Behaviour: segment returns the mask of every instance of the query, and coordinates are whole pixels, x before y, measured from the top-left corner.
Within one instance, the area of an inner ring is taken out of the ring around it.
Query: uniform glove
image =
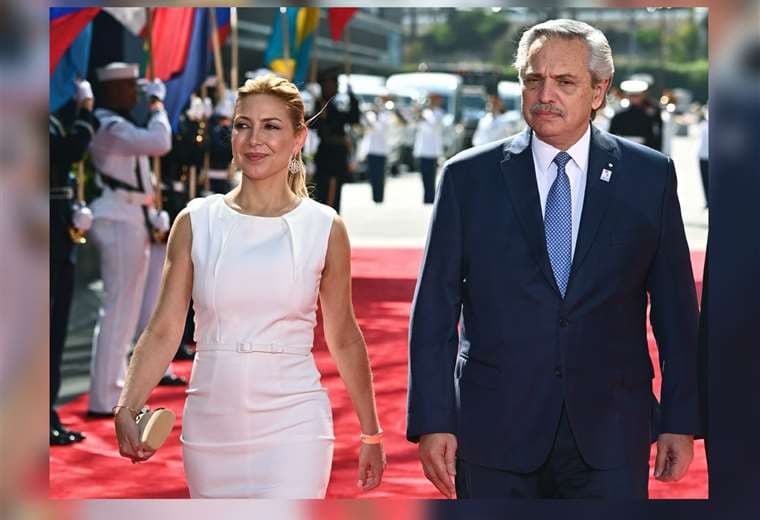
[[[150,96],[154,97],[163,102],[166,94],[166,88],[163,82],[159,79],[154,79],[154,80],[143,83],[143,89],[146,94]]]
[[[77,103],[80,103],[86,99],[94,99],[92,88],[90,83],[86,80],[81,80],[79,81],[75,80],[76,85],[77,87],[76,96],[75,98]]]
[[[85,206],[81,206],[76,209],[73,214],[72,221],[74,226],[78,229],[83,232],[87,232],[92,227],[93,219],[93,213],[89,208]]]
[[[161,232],[167,232],[170,228],[170,219],[168,214],[165,210],[157,211],[155,209],[151,211],[150,216],[151,225],[157,230]]]

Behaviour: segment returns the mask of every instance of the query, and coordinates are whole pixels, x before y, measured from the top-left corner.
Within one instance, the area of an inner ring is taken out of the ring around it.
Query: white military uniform
[[[516,132],[519,118],[516,118],[514,113],[506,112],[496,115],[492,112],[489,112],[479,119],[478,125],[472,139],[473,146],[477,146],[499,140],[508,137]]]
[[[423,110],[422,115],[416,126],[416,132],[413,153],[413,157],[436,159],[442,156],[444,151],[443,134],[443,119],[445,114],[439,106],[434,108],[427,108]]]
[[[127,366],[127,356],[139,318],[149,266],[151,244],[142,206],[152,209],[154,194],[148,155],[165,155],[171,148],[171,129],[167,115],[164,109],[154,111],[146,128],[138,127],[126,118],[110,110],[98,109],[94,114],[100,119],[100,127],[90,145],[92,160],[98,172],[134,188],[134,190],[104,185],[102,195],[90,205],[95,218],[91,236],[100,252],[104,296],[93,340],[89,411],[101,413],[109,412],[116,404],[123,387]]]

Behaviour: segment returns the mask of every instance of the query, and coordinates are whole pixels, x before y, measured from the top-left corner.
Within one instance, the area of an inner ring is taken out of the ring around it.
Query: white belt
[[[114,190],[109,189],[114,196],[120,200],[131,205],[146,206],[153,206],[154,196],[151,194],[135,191],[129,191],[118,188]]]
[[[292,354],[296,354],[307,356],[311,353],[312,345],[292,345],[270,344],[258,344],[243,342],[235,343],[199,343],[196,347],[196,351],[200,352],[205,351],[230,351],[244,353],[260,352],[277,354],[281,353]]]

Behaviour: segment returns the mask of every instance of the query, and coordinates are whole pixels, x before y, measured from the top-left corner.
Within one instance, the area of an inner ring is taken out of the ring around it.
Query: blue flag
[[[72,43],[70,47],[66,50],[56,66],[50,79],[50,111],[55,112],[73,97],[76,91],[75,78],[85,79],[87,74],[93,23],[89,22]]]

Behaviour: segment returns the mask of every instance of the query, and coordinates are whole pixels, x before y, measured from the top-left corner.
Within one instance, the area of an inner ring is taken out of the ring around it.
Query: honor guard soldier
[[[160,80],[149,81],[143,87],[150,100],[150,116],[146,127],[140,127],[129,117],[138,100],[138,68],[136,64],[112,63],[96,71],[102,90],[102,107],[94,111],[101,125],[91,144],[91,155],[103,192],[91,205],[95,219],[91,235],[100,252],[100,268],[104,286],[104,296],[94,336],[88,416],[93,417],[111,416],[123,386],[127,367],[127,356],[138,322],[149,267],[150,245],[155,236],[168,230],[168,214],[154,210],[154,191],[149,156],[160,156],[171,150],[171,127],[162,102],[166,89]]]
[[[360,116],[358,99],[353,94],[349,82],[348,91],[349,106],[347,111],[340,111],[335,99],[338,92],[338,83],[339,69],[335,66],[318,73],[318,79],[321,89],[321,94],[316,104],[314,117],[309,126],[317,131],[319,138],[319,144],[315,157],[315,180],[316,186],[315,197],[317,201],[328,205],[340,212],[341,191],[343,183],[349,180],[350,139],[346,129],[348,125],[359,124]]]
[[[609,132],[619,136],[645,145],[658,151],[662,151],[662,131],[663,123],[658,108],[647,99],[647,91],[649,87],[646,81],[639,79],[631,79],[621,82],[620,88],[627,98],[629,106],[614,115],[610,122]]]
[[[82,159],[92,138],[99,127],[99,123],[92,113],[94,100],[90,84],[86,81],[78,81],[76,97],[49,116],[50,174],[50,389],[50,445],[67,445],[83,440],[84,435],[64,427],[54,407],[60,390],[61,382],[61,364],[74,288],[74,275],[78,244],[83,243],[85,234],[92,226],[92,213],[77,196],[77,180],[71,173],[72,165]]]

